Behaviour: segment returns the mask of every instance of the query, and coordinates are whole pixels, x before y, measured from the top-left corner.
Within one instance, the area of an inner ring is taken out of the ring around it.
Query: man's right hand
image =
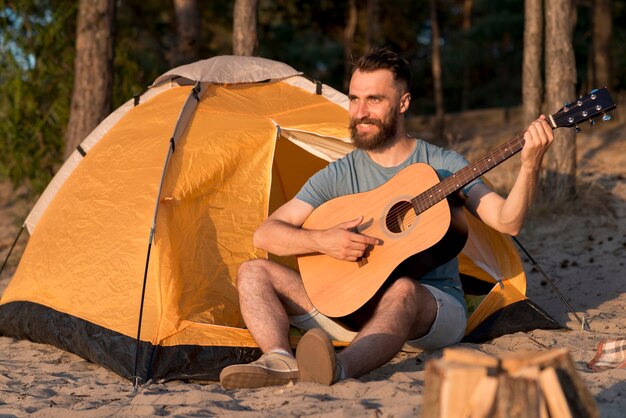
[[[355,232],[357,227],[363,222],[363,215],[359,218],[339,224],[326,230],[319,231],[318,239],[318,244],[322,252],[339,260],[354,261],[362,257],[366,250],[374,245],[382,245],[381,241],[375,238]]]

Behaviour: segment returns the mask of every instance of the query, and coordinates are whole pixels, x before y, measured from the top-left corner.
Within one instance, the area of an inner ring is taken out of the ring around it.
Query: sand
[[[577,136],[579,161],[578,200],[568,205],[537,207],[519,239],[548,274],[580,317],[587,317],[592,331],[583,331],[579,324],[532,264],[524,256],[528,280],[527,295],[570,330],[540,330],[503,336],[483,344],[460,344],[493,355],[510,351],[530,350],[535,351],[563,347],[569,349],[578,373],[593,396],[603,418],[624,417],[626,408],[626,369],[615,369],[593,373],[586,365],[594,356],[598,342],[605,338],[626,338],[626,200],[626,142],[624,138],[624,116],[617,113],[613,122]],[[249,416],[260,417],[305,416],[328,417],[332,416],[395,417],[416,416],[420,414],[424,393],[425,363],[442,355],[440,350],[418,353],[400,353],[388,364],[358,379],[350,379],[328,387],[310,383],[300,383],[254,390],[225,390],[217,383],[181,382],[155,383],[134,393],[131,383],[108,370],[52,346],[0,336],[0,416],[38,417],[97,416],[135,417],[154,416]],[[32,203],[24,189],[14,190],[5,182],[0,187],[0,256],[3,260],[21,221]],[[472,134],[473,140],[453,144],[471,159],[480,155],[492,142],[490,133],[504,131],[496,126],[485,126]],[[498,168],[488,177],[499,187],[506,187],[520,157],[515,158]],[[26,240],[22,237],[10,264],[0,279],[0,292],[6,287]]]

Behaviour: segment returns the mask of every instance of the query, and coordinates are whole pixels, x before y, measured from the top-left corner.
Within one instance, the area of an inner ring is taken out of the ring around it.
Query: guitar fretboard
[[[524,142],[523,132],[511,140],[497,147],[475,162],[470,164],[457,172],[439,182],[438,184],[425,191],[411,200],[411,202],[417,215],[425,211],[434,205],[462,188],[471,182],[492,169],[517,153],[523,148]]]

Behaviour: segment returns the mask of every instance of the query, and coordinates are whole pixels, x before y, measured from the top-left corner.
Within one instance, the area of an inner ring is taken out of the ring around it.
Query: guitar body
[[[304,286],[313,305],[323,314],[330,317],[342,317],[354,312],[372,298],[389,277],[397,277],[410,270],[412,277],[418,277],[455,257],[464,246],[467,236],[467,226],[463,210],[450,205],[445,198],[417,216],[409,200],[439,183],[439,179],[434,169],[426,164],[416,163],[405,168],[380,187],[367,192],[344,196],[328,201],[314,210],[302,226],[306,229],[327,229],[362,215],[365,221],[357,228],[359,233],[377,238],[383,242],[366,253],[363,258],[356,262],[342,261],[320,253],[298,256],[298,263]]]

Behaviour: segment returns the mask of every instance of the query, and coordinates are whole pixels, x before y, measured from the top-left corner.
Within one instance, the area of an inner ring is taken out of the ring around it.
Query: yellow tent
[[[160,76],[145,94],[123,105],[102,122],[82,143],[56,175],[24,222],[31,236],[17,270],[0,301],[0,333],[56,345],[139,382],[152,378],[165,380],[181,378],[215,379],[225,365],[253,360],[260,353],[240,318],[235,283],[237,268],[245,260],[268,255],[252,246],[253,229],[275,208],[292,197],[308,177],[328,163],[350,151],[346,96],[319,82],[313,82],[289,66],[262,58],[222,56],[180,67]],[[504,283],[503,289],[496,285],[470,318],[469,336],[495,313],[515,302],[529,303],[525,297],[525,279],[518,256],[508,240],[493,232],[486,233],[477,221],[461,264],[467,274],[492,283]]]

